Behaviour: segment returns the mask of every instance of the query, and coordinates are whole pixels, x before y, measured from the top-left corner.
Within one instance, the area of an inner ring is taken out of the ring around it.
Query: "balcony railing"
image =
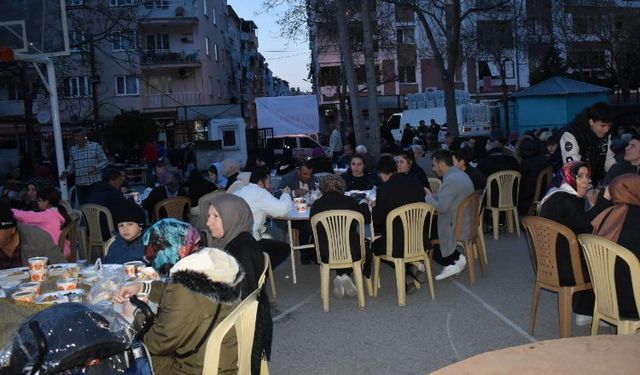
[[[138,17],[143,22],[152,22],[156,19],[172,19],[177,22],[191,19],[197,22],[197,10],[192,0],[141,0],[138,9]]]
[[[171,108],[183,106],[196,105],[202,104],[201,101],[201,92],[184,92],[180,93],[156,94],[143,95],[143,108]]]
[[[174,64],[188,64],[199,63],[199,50],[191,49],[187,49],[185,50],[180,50],[176,51],[168,50],[145,50],[141,52],[141,58],[140,60],[142,65],[151,65]]]

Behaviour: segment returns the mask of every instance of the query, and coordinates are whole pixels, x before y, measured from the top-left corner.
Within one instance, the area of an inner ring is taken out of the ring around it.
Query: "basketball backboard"
[[[15,53],[36,57],[43,56],[60,56],[69,54],[69,45],[67,27],[65,0],[0,0],[0,47],[11,47]]]

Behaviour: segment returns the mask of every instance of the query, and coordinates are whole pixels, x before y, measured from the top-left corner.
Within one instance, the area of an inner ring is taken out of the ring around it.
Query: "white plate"
[[[0,278],[4,279],[8,278],[9,279],[23,278],[22,277],[28,276],[28,267],[18,267],[16,268],[12,268],[8,269],[0,270]]]
[[[14,289],[20,284],[24,281],[22,280],[14,280],[10,279],[4,278],[0,280],[0,287],[3,289]]]
[[[69,302],[67,297],[64,295],[71,293],[77,294],[84,295],[84,290],[80,289],[75,289],[73,290],[63,291],[59,291],[37,295],[35,303],[38,304],[48,304],[46,305],[65,303]],[[47,301],[43,301],[52,296],[57,298],[55,300]]]
[[[53,276],[57,276],[62,275],[64,274],[66,270],[75,268],[79,269],[80,267],[75,263],[60,263],[51,265],[48,266],[49,270],[49,274]]]

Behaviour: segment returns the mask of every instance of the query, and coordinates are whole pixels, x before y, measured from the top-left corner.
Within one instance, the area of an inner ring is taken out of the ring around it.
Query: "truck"
[[[408,96],[409,108],[403,112],[395,113],[387,119],[382,126],[388,127],[396,141],[400,141],[405,124],[409,124],[414,128],[418,127],[420,121],[424,120],[428,126],[431,119],[442,125],[447,123],[446,114],[442,91],[436,91],[427,93],[409,94]],[[491,111],[489,106],[485,103],[471,103],[468,93],[456,90],[456,109],[458,124],[458,131],[460,136],[475,136],[490,135],[491,131]]]

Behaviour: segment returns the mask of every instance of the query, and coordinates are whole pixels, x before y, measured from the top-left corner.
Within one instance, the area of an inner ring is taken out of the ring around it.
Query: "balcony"
[[[157,94],[143,95],[143,108],[146,109],[173,108],[183,106],[197,105],[201,104],[201,92],[183,92],[181,93]]]
[[[197,8],[192,0],[141,0],[138,9],[138,21],[141,25],[148,24],[192,24],[198,22]]]
[[[143,50],[140,55],[140,62],[142,66],[150,67],[152,66],[161,67],[184,66],[196,66],[200,65],[199,56],[199,50],[193,49],[173,50]]]

